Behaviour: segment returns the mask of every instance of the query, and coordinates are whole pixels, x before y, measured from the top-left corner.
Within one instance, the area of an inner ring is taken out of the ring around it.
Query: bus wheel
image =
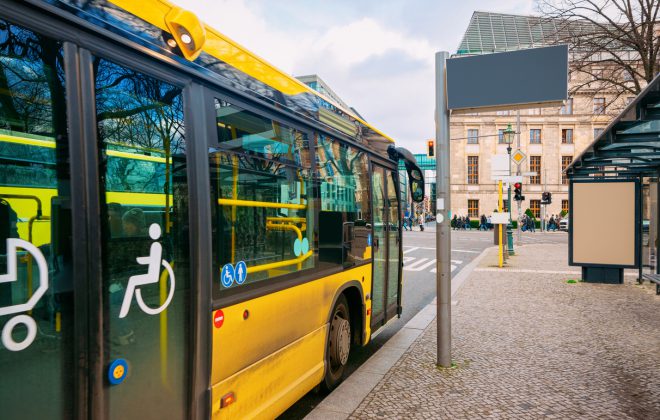
[[[330,329],[326,353],[326,363],[327,367],[324,382],[324,388],[329,391],[333,389],[340,383],[343,378],[344,370],[348,362],[351,343],[350,316],[346,297],[342,294],[337,301],[333,309],[330,321]]]

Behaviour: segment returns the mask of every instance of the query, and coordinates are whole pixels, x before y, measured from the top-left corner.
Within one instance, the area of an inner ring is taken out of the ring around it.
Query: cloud
[[[258,0],[176,0],[184,7],[193,11],[207,23],[287,73],[292,75],[317,74],[329,84],[332,89],[350,105],[354,107],[373,125],[394,138],[398,143],[414,152],[423,152],[425,139],[435,137],[434,112],[435,103],[434,53],[441,50],[455,51],[475,9],[515,13],[532,13],[533,0],[500,0],[495,4],[490,0],[437,1],[377,0],[314,2],[303,0],[262,1]]]

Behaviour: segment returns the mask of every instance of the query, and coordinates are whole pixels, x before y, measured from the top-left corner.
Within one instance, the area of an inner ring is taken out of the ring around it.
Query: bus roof
[[[202,73],[210,71],[231,81],[232,87],[248,90],[252,93],[285,106],[294,111],[312,118],[376,149],[383,150],[383,143],[394,143],[393,139],[374,127],[350,110],[344,108],[331,99],[284,72],[208,25],[202,23],[206,35],[201,54],[192,62],[185,60],[187,65],[195,67]],[[99,2],[90,2],[81,8],[75,0],[58,0],[69,8],[73,7],[81,11],[77,15],[93,22],[99,19],[121,33],[128,32],[160,50],[171,51],[161,34],[165,32],[171,34],[168,18],[173,11],[184,10],[167,0],[107,0],[107,4],[99,6]],[[122,15],[122,11],[140,19],[142,23]],[[145,28],[145,22],[156,28]]]

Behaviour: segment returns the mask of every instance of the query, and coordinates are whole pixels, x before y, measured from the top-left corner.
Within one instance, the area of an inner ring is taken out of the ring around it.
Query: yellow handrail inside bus
[[[302,241],[303,238],[301,229],[296,226],[296,225],[286,222],[281,223],[277,223],[272,221],[267,221],[266,226],[266,230],[289,230],[294,231],[297,235],[299,241]],[[302,262],[298,262],[297,267],[300,270],[302,267]]]
[[[268,202],[245,200],[241,200],[221,198],[217,200],[219,205],[233,206],[250,207],[261,207],[272,208],[289,209],[302,210],[307,209],[307,205],[303,204],[284,203]]]
[[[281,261],[273,263],[264,264],[250,267],[247,267],[247,273],[249,274],[287,266],[295,264],[300,264],[313,255],[313,251],[311,250],[303,255],[297,258],[288,260]]]

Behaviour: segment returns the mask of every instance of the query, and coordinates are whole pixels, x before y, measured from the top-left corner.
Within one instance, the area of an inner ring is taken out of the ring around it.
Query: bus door
[[[93,57],[96,107],[97,141],[100,152],[99,188],[101,195],[101,212],[103,316],[103,354],[104,410],[106,419],[143,418],[183,419],[188,417],[191,351],[191,283],[187,167],[187,139],[183,111],[183,89],[107,59]]]
[[[396,172],[373,163],[372,168],[373,239],[373,274],[372,297],[372,327],[376,327],[383,325],[398,312],[400,282],[399,257],[400,253],[399,208],[396,191],[398,187],[395,181]]]

